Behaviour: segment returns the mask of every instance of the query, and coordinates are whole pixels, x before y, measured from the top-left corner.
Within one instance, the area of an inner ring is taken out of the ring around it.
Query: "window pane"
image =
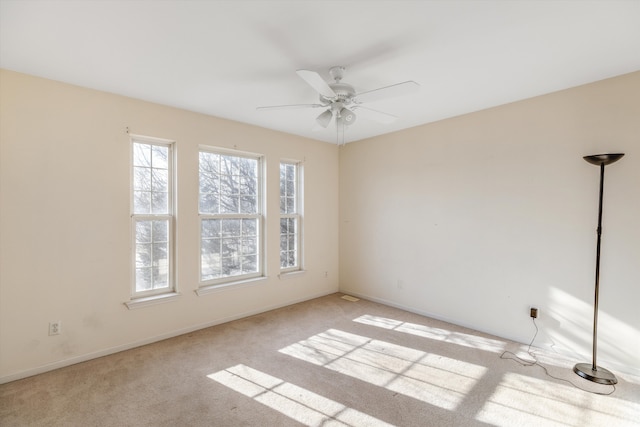
[[[297,171],[297,165],[291,164],[281,163],[280,170],[280,212],[283,214],[289,214],[297,212],[296,200]]]
[[[203,175],[212,177],[217,176],[220,172],[220,156],[214,153],[204,152],[200,152],[199,157],[200,175],[203,176]]]
[[[256,197],[254,196],[241,196],[240,199],[240,212],[243,213],[255,213],[257,212],[257,208]]]
[[[152,214],[167,214],[169,209],[168,208],[169,205],[168,200],[168,193],[153,192],[151,193],[152,201]]]
[[[294,268],[298,266],[299,249],[298,246],[298,225],[299,217],[297,214],[299,210],[298,203],[298,165],[291,163],[281,163],[280,168],[280,211],[281,215],[288,215],[287,219],[281,217],[280,226],[280,260],[281,268]]]
[[[132,162],[132,186],[134,237],[135,241],[134,248],[135,276],[134,293],[162,289],[171,288],[172,254],[172,245],[170,229],[171,219],[165,219],[167,215],[171,215],[171,178],[170,174],[171,158],[171,147],[167,144],[132,142],[133,157]],[[137,219],[136,215],[164,215],[163,219]]]
[[[136,243],[150,243],[152,234],[152,221],[140,221],[136,223]]]
[[[294,197],[295,195],[295,181],[291,180],[287,180],[286,183],[286,195],[289,197]]]
[[[136,214],[146,214],[151,212],[151,192],[141,191],[133,191],[134,200],[133,213]]]
[[[240,266],[239,258],[234,256],[232,257],[222,257],[222,272],[223,276],[234,276],[239,274],[242,272]]]
[[[295,208],[295,199],[292,197],[287,197],[286,200],[286,213],[292,214],[290,213],[295,213],[296,209]]]
[[[259,272],[259,257],[258,218],[242,218],[243,215],[260,213],[259,198],[258,159],[227,154],[201,152],[199,172],[199,206],[201,215],[209,215],[214,218],[202,218],[201,233],[201,281],[203,281]],[[225,215],[224,218],[215,218],[216,215]]]
[[[221,265],[219,260],[216,262],[207,262],[203,259],[202,263],[201,278],[202,281],[210,280],[218,278],[221,276]]]
[[[200,174],[200,190],[201,194],[214,193],[219,193],[219,185],[220,185],[218,176]]]
[[[207,239],[202,241],[201,246],[201,280],[208,280],[219,277],[221,273],[221,240],[217,237],[212,239]]]
[[[165,264],[157,266],[154,266],[152,270],[153,274],[153,289],[167,288],[169,284],[168,267],[165,262]]]
[[[249,273],[253,273],[257,272],[257,257],[256,255],[253,255],[249,256],[244,256],[242,259],[242,273],[248,274]]]
[[[227,257],[234,257],[238,256],[240,247],[240,243],[239,238],[235,237],[225,238],[221,239],[222,246],[221,244],[222,256]]]
[[[152,190],[155,192],[168,192],[168,170],[164,169],[155,169],[154,167],[152,174]]]
[[[222,221],[222,236],[240,236],[241,224],[242,220],[238,219],[226,219]]]
[[[226,155],[220,155],[220,169],[219,173],[222,175],[232,175],[233,173],[233,167],[232,162],[233,164],[232,158]],[[237,174],[237,169],[236,172]]]
[[[169,220],[154,220],[152,221],[137,221],[135,226],[136,246],[135,252],[136,274],[136,289],[148,290],[169,287],[170,262],[169,257]],[[138,280],[143,280],[139,284]]]
[[[239,175],[244,177],[253,178],[257,176],[257,160],[248,158],[239,158]]]
[[[169,148],[165,146],[152,145],[152,166],[155,168],[168,169],[168,156]]]
[[[222,195],[220,199],[220,213],[239,213],[239,201],[238,196]]]
[[[151,168],[141,167],[134,167],[133,186],[134,190],[151,191],[152,187],[151,172]]]
[[[200,213],[207,213],[212,214],[219,213],[219,206],[220,200],[218,195],[211,193],[201,195],[199,203],[199,209]]]
[[[154,242],[168,242],[168,221],[153,221],[152,225],[153,239]]]
[[[153,258],[153,266],[167,265],[168,255],[168,251],[167,242],[161,243],[153,243],[153,252],[152,254]]]
[[[245,236],[256,236],[257,234],[257,219],[242,219],[242,235]]]
[[[220,233],[221,225],[220,227],[221,220],[213,219],[206,219],[202,220],[201,231],[201,235],[203,239],[213,237],[220,237]]]
[[[243,255],[256,255],[257,253],[257,247],[255,239],[251,238],[243,238],[242,240],[242,244],[241,251]]]
[[[135,259],[136,263],[136,267],[149,267],[152,265],[152,261],[151,244],[136,244],[136,254]]]
[[[217,238],[213,238],[211,239],[207,239],[202,241],[202,245],[201,252],[203,256],[207,256],[211,260],[219,260],[221,252],[221,239]]]
[[[256,176],[240,176],[240,192],[242,195],[253,196],[257,195],[257,187]]]
[[[151,268],[136,268],[136,291],[138,292],[152,289]]]
[[[230,175],[222,175],[220,178],[220,193],[223,195],[239,195],[239,177],[235,177]]]
[[[147,144],[133,143],[133,165],[138,166],[151,167],[151,145]]]

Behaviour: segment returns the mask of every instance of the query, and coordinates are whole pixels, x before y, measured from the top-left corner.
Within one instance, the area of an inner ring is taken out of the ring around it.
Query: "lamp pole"
[[[597,330],[598,310],[599,288],[600,260],[602,227],[603,200],[604,178],[604,172],[605,166],[615,162],[624,156],[624,153],[616,153],[614,154],[602,154],[585,156],[584,160],[592,164],[600,167],[599,207],[598,218],[596,259],[595,280],[594,312],[593,331],[593,342],[592,363],[579,363],[574,366],[573,371],[578,375],[590,381],[602,384],[612,385],[618,383],[615,375],[606,369],[597,366]]]

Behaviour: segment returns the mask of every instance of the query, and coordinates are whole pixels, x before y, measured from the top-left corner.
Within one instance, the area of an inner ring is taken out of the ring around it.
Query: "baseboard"
[[[449,323],[512,341],[526,345],[530,343],[522,342],[519,338],[501,335],[493,331],[479,329],[476,325],[466,324],[457,320],[416,308],[373,296],[364,293],[356,292],[341,288],[340,292],[385,305],[423,316]],[[610,370],[629,375],[640,378],[640,368],[631,367],[613,362],[607,361],[606,366]],[[543,344],[534,346],[551,353],[556,353],[565,357],[579,357],[576,352],[566,351],[560,348]],[[577,358],[576,362],[583,362],[585,361]]]
[[[3,384],[76,364],[117,353],[189,333],[210,327],[215,326],[262,313],[333,294],[337,292],[333,290],[300,298],[250,311],[185,328],[129,343],[81,355],[66,359],[43,365],[30,369],[0,377],[0,384]]]

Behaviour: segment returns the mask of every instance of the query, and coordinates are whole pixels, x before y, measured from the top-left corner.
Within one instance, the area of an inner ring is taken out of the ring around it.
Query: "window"
[[[301,269],[300,230],[301,232],[300,199],[299,183],[300,171],[299,164],[290,162],[280,162],[280,265],[282,271],[292,271]]]
[[[134,268],[132,297],[137,298],[166,293],[174,291],[173,268],[174,251],[173,234],[173,159],[171,142],[154,140],[136,137],[132,139],[132,223]]]
[[[200,228],[200,281],[203,286],[214,285],[262,276],[261,246],[262,248],[261,166],[260,158],[254,155],[222,152],[202,149],[199,155],[199,179],[200,183],[199,198]]]

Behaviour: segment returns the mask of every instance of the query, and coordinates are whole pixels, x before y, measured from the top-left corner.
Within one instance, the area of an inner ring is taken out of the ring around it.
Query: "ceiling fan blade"
[[[355,101],[358,103],[369,102],[405,95],[416,92],[419,88],[419,84],[413,81],[408,81],[406,82],[399,83],[389,86],[380,88],[365,92],[360,93],[355,96]]]
[[[394,115],[383,112],[367,107],[361,105],[357,105],[351,108],[354,110],[358,110],[360,116],[370,120],[386,124],[392,123],[398,119],[398,117]]]
[[[258,110],[265,110],[288,109],[312,108],[325,107],[325,105],[319,104],[295,104],[291,105],[287,105],[267,106],[263,106],[255,108]]]
[[[326,98],[332,99],[337,97],[336,93],[331,88],[323,78],[316,72],[308,70],[301,70],[296,71],[297,74],[319,93]]]

